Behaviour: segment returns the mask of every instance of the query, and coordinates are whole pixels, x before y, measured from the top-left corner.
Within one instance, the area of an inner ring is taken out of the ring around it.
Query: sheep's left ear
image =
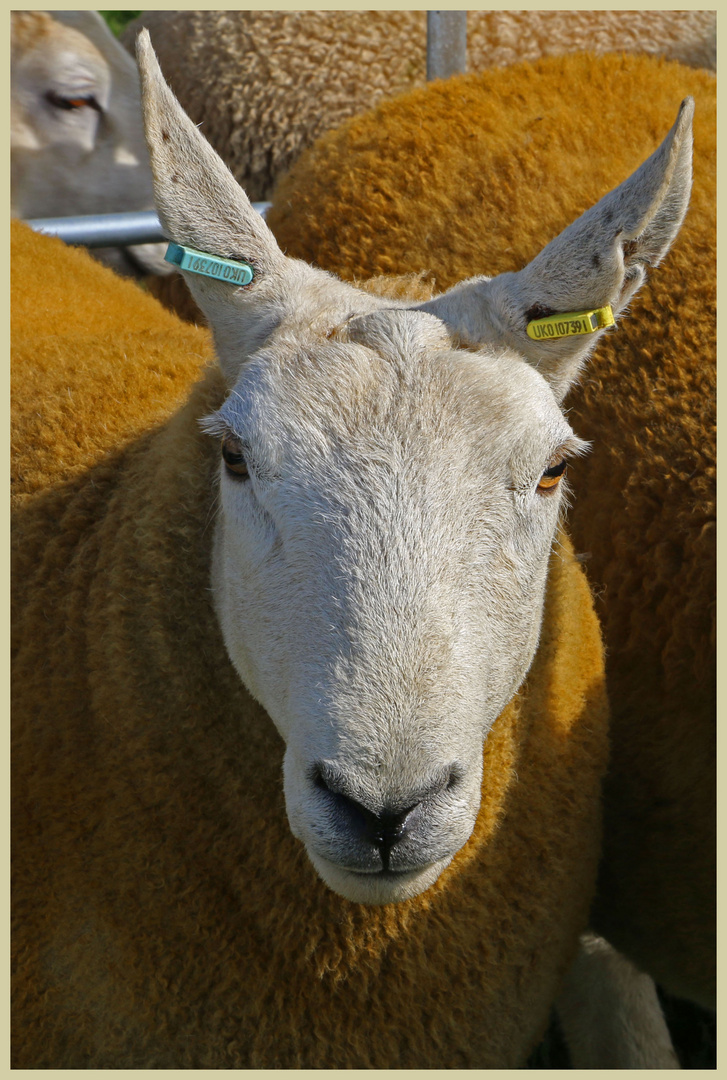
[[[503,274],[493,279],[472,278],[419,307],[441,318],[466,344],[505,344],[514,348],[538,369],[551,384],[558,401],[563,398],[608,322],[608,305],[617,316],[646,279],[646,267],[657,265],[678,233],[687,210],[692,178],[692,120],[695,101],[690,97],[683,101],[675,124],[659,148],[634,174],[604,197],[553,240],[520,272]],[[573,312],[599,312],[586,323],[548,318]],[[571,334],[574,329],[581,330],[595,324],[594,332]]]

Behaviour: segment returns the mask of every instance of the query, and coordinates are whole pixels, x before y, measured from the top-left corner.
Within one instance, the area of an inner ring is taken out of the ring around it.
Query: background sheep
[[[153,189],[141,118],[137,66],[107,28],[97,11],[67,12],[11,11],[11,203],[13,215],[28,219],[153,209]],[[169,268],[162,258],[167,245],[141,245],[128,248],[94,249],[94,256],[123,274],[166,273]]]
[[[181,101],[253,198],[267,198],[275,180],[316,136],[384,98],[425,81],[425,12],[402,12],[168,11],[145,13],[125,31],[124,39],[131,48],[139,26],[149,25],[165,71]],[[12,12],[11,101],[12,205],[15,216],[27,218],[152,209],[151,182],[142,134],[136,68],[97,12]],[[716,60],[715,12],[469,12],[468,67],[479,69],[581,48],[654,52],[714,70]],[[140,245],[124,249],[94,249],[94,255],[122,273],[171,276],[160,245]],[[175,276],[152,287],[163,301],[191,319],[198,314]]]
[[[420,11],[155,11],[145,12],[125,29],[122,39],[131,50],[140,27],[148,29],[163,72],[178,99],[252,199],[269,199],[275,181],[318,136],[386,98],[424,83],[426,64],[426,12]],[[469,11],[467,21],[467,64],[472,71],[579,50],[655,53],[714,70],[716,63],[716,13],[679,11]]]
[[[197,422],[225,399],[235,367],[224,306],[242,304],[248,317],[238,323],[254,351],[260,343],[260,324],[291,301],[293,322],[271,340],[283,349],[303,333],[313,333],[318,357],[356,340],[355,320],[336,330],[353,303],[368,317],[392,318],[391,307],[282,257],[265,228],[150,71],[150,121],[164,225],[181,241],[220,244],[233,219],[262,279],[257,292],[198,286],[215,328],[222,371],[210,368],[179,412],[155,427],[165,389],[172,409],[180,387],[150,376],[145,347],[157,323],[132,287],[115,281],[116,305],[64,345],[64,364],[44,363],[49,422],[37,424],[39,376],[31,389],[22,377],[29,365],[58,348],[53,297],[68,309],[68,282],[92,292],[83,255],[16,227],[21,253],[13,279],[22,326],[16,362],[19,511],[16,520],[16,778],[17,1062],[24,1065],[196,1067],[519,1063],[541,1028],[584,915],[595,858],[594,829],[606,741],[600,642],[587,585],[564,537],[551,557],[543,627],[527,686],[497,719],[485,742],[483,800],[474,835],[431,889],[392,908],[351,904],[322,885],[286,828],[279,784],[280,744],[266,715],[251,701],[227,657],[207,589],[217,450]],[[672,160],[680,198],[665,200],[674,232],[685,206],[687,110],[648,169]],[[64,290],[37,284],[38,257],[55,268]],[[220,202],[205,214],[185,210],[206,189]],[[275,301],[269,287],[290,274],[294,292]],[[121,404],[112,378],[123,355],[125,402]],[[318,308],[319,327],[304,308],[295,324],[305,292]],[[133,350],[128,321],[141,321],[139,349]],[[433,332],[437,320],[410,311],[410,318]],[[77,423],[72,436],[60,418],[70,407]],[[652,207],[637,200],[635,229]],[[103,396],[114,416],[114,431],[106,430]],[[546,385],[530,368],[528,385]]]
[[[375,274],[430,271],[440,289],[476,272],[499,273],[524,266],[546,238],[635,165],[644,146],[655,145],[676,101],[688,92],[696,97],[694,187],[689,213],[675,250],[634,304],[632,312],[606,340],[567,405],[578,434],[593,440],[593,452],[574,467],[575,500],[570,516],[571,530],[597,594],[607,646],[607,669],[612,710],[612,762],[606,789],[605,849],[594,926],[673,993],[713,1008],[715,997],[715,230],[715,84],[707,74],[649,58],[572,56],[451,80],[391,101],[324,137],[280,184],[267,220],[284,250],[351,279]]]

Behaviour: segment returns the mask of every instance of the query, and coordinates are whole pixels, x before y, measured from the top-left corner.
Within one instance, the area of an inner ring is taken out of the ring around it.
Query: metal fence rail
[[[427,11],[427,80],[444,79],[466,71],[466,11]]]
[[[164,234],[156,211],[145,211],[113,214],[105,214],[69,217],[29,219],[26,223],[35,231],[58,237],[69,244],[90,247],[106,247],[127,246],[163,242],[168,239]],[[253,208],[264,217],[271,203],[267,202],[252,203]]]

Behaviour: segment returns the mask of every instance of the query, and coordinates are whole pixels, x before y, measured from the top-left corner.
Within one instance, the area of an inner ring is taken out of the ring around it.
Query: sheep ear
[[[276,310],[282,303],[289,263],[272,234],[230,172],[182,108],[164,80],[146,28],[137,37],[137,58],[141,80],[143,115],[152,168],[156,206],[166,236],[180,246],[189,247],[213,257],[247,263],[253,269],[252,281],[242,288],[195,273],[184,271],[185,280],[214,332],[218,358],[229,383],[234,381],[243,360],[261,344],[284,315]]]
[[[603,331],[567,336],[532,338],[526,331],[529,323],[550,315],[603,309],[609,304],[615,316],[622,311],[646,278],[646,267],[657,265],[678,233],[687,209],[691,187],[693,98],[684,99],[675,124],[659,148],[634,174],[604,197],[553,240],[520,272],[503,274],[493,279],[472,278],[421,307],[437,315],[470,344],[499,342],[513,347],[548,378],[558,399],[562,399]],[[605,316],[597,316],[595,322],[602,325]]]

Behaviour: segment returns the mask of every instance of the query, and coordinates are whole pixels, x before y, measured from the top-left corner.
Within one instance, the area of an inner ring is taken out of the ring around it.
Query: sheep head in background
[[[221,439],[220,506],[213,553],[213,598],[226,645],[240,677],[269,713],[286,744],[284,771],[288,819],[324,882],[351,901],[376,904],[407,899],[428,888],[469,838],[479,809],[483,739],[528,672],[537,645],[549,557],[564,500],[564,462],[585,448],[564,419],[559,403],[609,321],[608,308],[617,316],[675,238],[687,209],[691,181],[691,99],[686,100],[663,144],[636,173],[565,230],[520,273],[470,279],[426,304],[400,304],[375,297],[284,255],[232,176],[179,106],[162,77],[145,31],[137,46],[157,205],[166,233],[181,245],[252,266],[253,280],[241,288],[187,272],[188,286],[209,320],[230,396],[206,427]],[[592,310],[592,330],[553,339],[551,316]]]
[[[92,11],[64,12],[21,11],[11,13],[11,157],[12,215],[31,218],[146,210],[153,208],[153,188],[141,120],[138,75],[134,62],[109,31],[99,13]],[[168,272],[168,266],[163,261],[165,245],[140,245],[125,249],[96,249],[93,255],[120,272],[130,274]]]

